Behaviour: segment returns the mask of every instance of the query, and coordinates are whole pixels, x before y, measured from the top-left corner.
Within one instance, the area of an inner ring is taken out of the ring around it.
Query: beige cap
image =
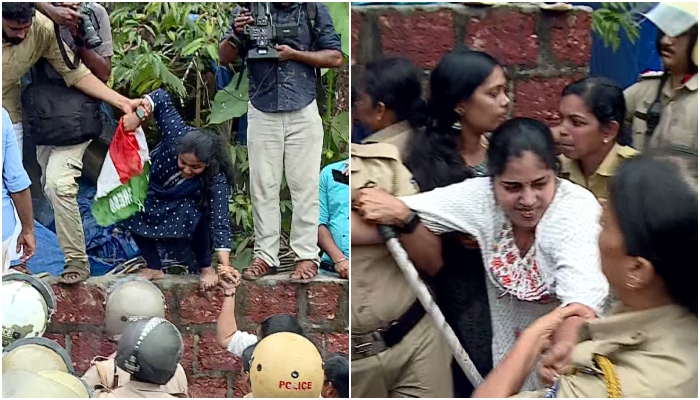
[[[698,2],[662,2],[643,15],[648,19],[659,29],[665,34],[671,37],[676,37],[684,33],[698,23]],[[692,55],[693,62],[698,66],[698,44],[696,40]]]
[[[258,398],[318,398],[321,393],[324,381],[324,374],[322,357],[316,346],[309,340],[301,335],[285,332],[279,332],[266,337],[258,343],[252,356],[250,374],[253,397]]]

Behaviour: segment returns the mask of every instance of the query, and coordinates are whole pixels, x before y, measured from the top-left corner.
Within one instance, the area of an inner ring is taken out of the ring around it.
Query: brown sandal
[[[308,260],[304,260],[297,263],[295,270],[290,276],[290,281],[294,283],[308,283],[312,281],[318,274],[318,265],[312,261]],[[307,275],[312,275],[308,278],[303,278]]]
[[[259,258],[255,258],[251,264],[248,268],[244,269],[242,274],[242,278],[246,280],[253,281],[257,280],[266,275],[274,273],[274,268],[270,267],[263,259]]]
[[[90,271],[84,268],[78,266],[72,265],[66,265],[63,272],[60,275],[58,281],[63,284],[70,285],[78,284],[87,280],[90,276]],[[65,277],[69,274],[77,274],[77,276],[70,278]]]

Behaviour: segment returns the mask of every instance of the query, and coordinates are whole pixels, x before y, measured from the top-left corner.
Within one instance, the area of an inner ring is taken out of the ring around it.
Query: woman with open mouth
[[[469,234],[476,238],[482,253],[483,264],[464,265],[464,268],[485,268],[487,292],[491,318],[493,365],[497,365],[510,349],[522,331],[538,318],[560,305],[579,304],[596,314],[602,313],[610,289],[600,269],[599,250],[597,244],[601,206],[589,191],[568,181],[557,178],[557,164],[552,133],[546,125],[529,118],[517,118],[504,123],[494,131],[490,139],[487,157],[488,177],[475,178],[420,194],[399,199],[377,189],[363,189],[354,197],[353,206],[367,223],[407,227],[401,239],[415,265],[428,275],[435,276],[443,265],[441,236],[454,231]],[[542,361],[553,370],[568,362],[569,353],[577,338],[577,329],[583,321],[581,317],[571,316],[562,323],[555,335],[550,352]],[[541,387],[533,369],[524,388],[530,390]]]
[[[416,183],[423,192],[461,182],[466,179],[487,176],[487,136],[505,121],[510,101],[507,91],[507,79],[504,68],[496,59],[484,52],[459,49],[444,56],[431,74],[426,127],[416,133],[408,164]],[[484,375],[492,369],[491,334],[491,323],[484,271],[478,243],[471,235],[456,233],[442,238],[442,257],[444,263],[440,271],[431,281],[437,303],[479,372]],[[469,397],[474,388],[457,363],[453,360],[452,367],[455,397]]]

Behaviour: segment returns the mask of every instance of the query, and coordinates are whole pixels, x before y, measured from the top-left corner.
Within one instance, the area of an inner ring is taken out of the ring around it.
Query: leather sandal
[[[58,281],[63,284],[70,285],[78,284],[78,283],[86,281],[90,276],[90,271],[84,268],[78,266],[72,265],[66,265],[64,271],[60,275]],[[65,277],[69,274],[74,274],[78,275],[70,278]]]
[[[244,269],[242,274],[242,278],[246,280],[253,281],[257,280],[266,275],[274,273],[274,268],[270,267],[262,258],[255,258],[251,264],[248,268]]]

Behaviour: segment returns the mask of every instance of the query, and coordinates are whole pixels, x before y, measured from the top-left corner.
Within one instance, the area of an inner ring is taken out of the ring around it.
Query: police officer
[[[65,349],[54,341],[43,337],[34,337],[32,338],[25,338],[14,342],[9,346],[3,349],[2,364],[2,369],[4,372],[17,369],[33,372],[39,372],[47,370],[52,370],[75,374],[75,372],[71,358]]]
[[[627,122],[632,124],[634,146],[637,150],[646,151],[651,147],[672,146],[696,153],[698,144],[698,115],[697,36],[697,3],[688,3],[664,2],[659,4],[645,16],[659,28],[657,47],[664,66],[664,71],[643,74],[639,82],[624,90],[627,106]]]
[[[136,398],[166,398],[187,397],[185,393],[168,394],[164,385],[174,377],[177,370],[184,351],[181,335],[175,326],[163,318],[156,317],[130,323],[126,328],[119,342],[117,353],[115,360],[117,366],[131,375],[131,379],[127,382],[113,390],[103,390],[98,393],[98,397]]]
[[[66,372],[53,370],[47,370],[38,372],[34,372],[18,369],[14,369],[9,371],[3,371],[2,378],[2,398],[89,398],[94,397],[94,392],[90,391],[83,381],[76,377]]]
[[[2,337],[2,346],[5,347],[20,339],[27,337],[39,337],[44,334],[56,309],[56,299],[54,293],[47,284],[33,276],[17,272],[7,273],[2,278],[2,322],[3,326]]]
[[[137,277],[118,280],[108,291],[108,297],[105,303],[105,328],[107,333],[113,341],[118,341],[128,325],[133,322],[154,317],[165,318],[165,299],[163,294],[157,286],[151,282]],[[99,356],[92,360],[91,365],[82,378],[93,388],[101,390],[114,390],[130,381],[131,376],[127,371],[115,366],[115,357],[117,352],[107,357]],[[187,382],[184,368],[178,364],[176,373],[172,379],[164,385],[166,392],[174,395],[181,394],[187,394]]]
[[[353,397],[452,397],[453,391],[450,365],[452,358],[447,345],[413,292],[380,236],[376,227],[364,224],[354,210],[351,215],[352,231],[353,275],[350,283],[353,296],[351,314],[351,380]],[[373,185],[398,197],[418,193],[409,171],[402,164],[399,152],[395,146],[383,143],[361,145],[353,144],[351,148],[351,188],[353,193],[364,186]],[[410,233],[412,223],[409,223],[403,228]]]

